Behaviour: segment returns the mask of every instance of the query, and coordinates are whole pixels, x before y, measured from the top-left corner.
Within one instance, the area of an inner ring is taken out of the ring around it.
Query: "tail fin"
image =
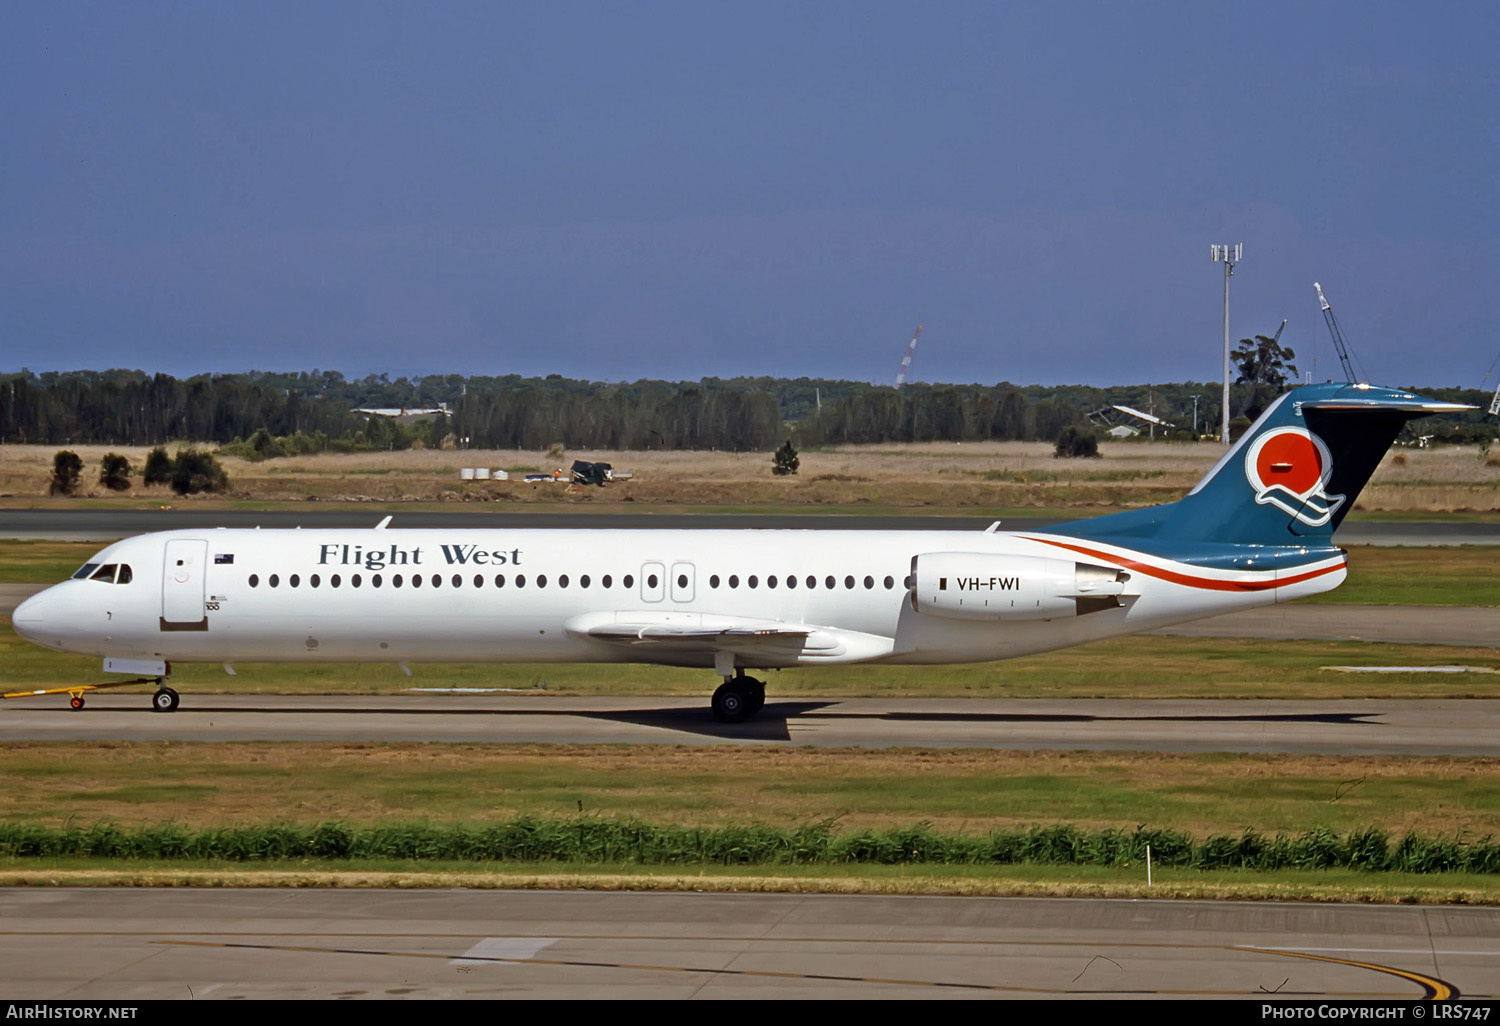
[[[1327,544],[1405,422],[1412,418],[1471,408],[1429,399],[1398,390],[1359,384],[1325,384],[1300,387],[1279,397],[1183,499],[1172,505],[1073,524],[1057,532],[1089,537],[1128,535],[1191,542],[1279,545]]]

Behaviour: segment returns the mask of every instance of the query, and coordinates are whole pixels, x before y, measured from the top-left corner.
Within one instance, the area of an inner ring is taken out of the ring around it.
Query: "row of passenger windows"
[[[133,579],[133,573],[131,567],[127,564],[101,564],[87,563],[72,575],[73,579],[87,579],[104,583],[125,584],[130,583]]]
[[[876,588],[876,578],[869,575],[864,576],[861,583],[853,575],[847,575],[842,580],[843,587],[851,591],[860,583],[866,591]],[[796,589],[799,585],[796,575],[788,575],[779,579],[781,584],[788,589]],[[839,579],[832,575],[823,578],[823,588],[834,591],[839,585]],[[757,575],[749,575],[744,581],[745,586],[751,589],[759,587],[762,582]],[[815,589],[818,584],[818,578],[814,575],[808,575],[802,580],[807,589]],[[731,590],[740,587],[741,581],[738,575],[728,575],[727,585]],[[767,588],[774,589],[778,587],[778,576],[770,575],[763,580]],[[888,575],[880,582],[887,591],[895,587],[895,579]],[[717,589],[722,584],[719,575],[710,575],[709,582],[710,588]],[[678,587],[686,587],[686,576],[678,578]]]
[[[408,578],[401,574],[393,574],[388,580],[380,573],[369,576],[368,583],[377,589],[388,583],[393,587],[409,586],[417,589],[426,585],[434,588],[442,587],[446,581],[441,574],[433,574],[428,578],[414,574]],[[364,575],[356,573],[350,576],[347,583],[352,587],[361,588],[365,582]],[[518,574],[509,580],[514,587],[525,588],[529,579],[523,574]],[[462,587],[466,579],[460,574],[453,574],[446,583],[455,588]],[[341,574],[332,574],[327,581],[330,587],[339,588],[345,583]],[[314,589],[325,583],[319,574],[311,574],[305,582]],[[299,574],[291,574],[284,582],[292,588],[300,587],[303,581]],[[272,573],[265,581],[270,588],[278,588],[282,583],[280,575]],[[542,573],[534,578],[535,587],[544,588],[548,585],[548,577]],[[556,584],[562,588],[570,587],[570,577],[565,574],[556,578]],[[493,579],[495,587],[506,587],[507,575],[497,574]],[[472,577],[472,587],[483,587],[486,579],[483,575],[477,574]],[[259,574],[250,574],[248,583],[253,589],[262,583]],[[578,580],[579,587],[588,588],[592,582],[590,575],[582,575]],[[622,579],[623,587],[630,588],[634,586],[634,576],[626,574]],[[612,574],[601,577],[601,584],[607,588],[614,586]]]
[[[748,589],[757,589],[762,583],[771,590],[781,585],[789,589],[797,589],[800,580],[794,575],[769,575],[762,580],[758,575],[750,575],[742,581]],[[391,587],[443,587],[444,576],[434,573],[427,578],[414,574],[409,577],[395,573],[388,579]],[[876,578],[867,574],[860,582],[851,574],[841,580],[845,590],[852,590],[862,583],[864,589],[872,590],[877,586]],[[740,576],[732,573],[725,582],[717,573],[708,578],[710,589],[719,589],[723,583],[730,589],[738,589],[742,584]],[[525,588],[528,580],[525,574],[518,574],[509,579],[512,587]],[[365,582],[364,575],[356,573],[349,576],[348,585],[359,589]],[[825,589],[834,590],[840,585],[837,577],[828,574],[822,582]],[[656,574],[648,574],[644,582],[649,589],[657,589],[661,582]],[[298,588],[303,582],[300,574],[288,575],[285,582],[289,587]],[[345,583],[341,574],[332,574],[327,581],[330,587],[339,588]],[[320,574],[311,574],[306,582],[311,588],[318,588],[324,583]],[[383,574],[370,575],[369,584],[380,589],[386,582]],[[453,574],[447,583],[454,588],[462,587],[466,579],[460,574]],[[268,587],[277,588],[282,582],[280,575],[273,573],[265,579]],[[537,574],[533,579],[535,587],[546,588],[549,580],[546,574]],[[815,589],[819,582],[815,575],[807,575],[802,583],[808,589]],[[572,583],[568,574],[556,577],[556,586],[566,589]],[[494,587],[507,587],[507,575],[498,573],[493,579]],[[676,583],[679,590],[689,587],[689,577],[683,574],[678,576]],[[888,591],[895,587],[895,579],[887,574],[880,583]],[[626,573],[620,583],[627,589],[634,587],[635,577]],[[599,582],[605,589],[614,585],[613,575],[603,575]],[[248,579],[249,587],[256,588],[262,583],[259,574],[251,574]],[[581,575],[577,582],[579,587],[588,588],[592,582],[590,575]],[[472,587],[483,587],[486,579],[482,574],[472,576]]]

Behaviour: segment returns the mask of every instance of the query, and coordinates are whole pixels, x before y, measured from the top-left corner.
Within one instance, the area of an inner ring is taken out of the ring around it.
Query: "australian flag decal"
[[[234,564],[234,554],[215,554],[214,559],[214,564]]]

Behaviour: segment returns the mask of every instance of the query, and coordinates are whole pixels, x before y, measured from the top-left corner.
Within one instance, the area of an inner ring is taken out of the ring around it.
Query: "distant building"
[[[377,416],[398,419],[414,420],[428,418],[440,415],[450,415],[449,405],[445,403],[439,403],[436,407],[416,408],[356,408],[353,412],[370,416]]]

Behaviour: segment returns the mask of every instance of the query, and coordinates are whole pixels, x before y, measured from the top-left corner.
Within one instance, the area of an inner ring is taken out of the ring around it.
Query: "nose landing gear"
[[[90,691],[147,683],[156,683],[157,690],[152,697],[152,708],[159,712],[173,712],[179,707],[179,697],[176,691],[166,686],[164,677],[144,677],[133,680],[70,686],[0,694],[0,698],[9,699],[42,695],[69,694],[69,706],[76,711],[85,708],[85,695]]]
[[[173,712],[179,707],[179,694],[165,685],[164,678],[157,678],[158,689],[152,697],[152,709],[157,712]]]

